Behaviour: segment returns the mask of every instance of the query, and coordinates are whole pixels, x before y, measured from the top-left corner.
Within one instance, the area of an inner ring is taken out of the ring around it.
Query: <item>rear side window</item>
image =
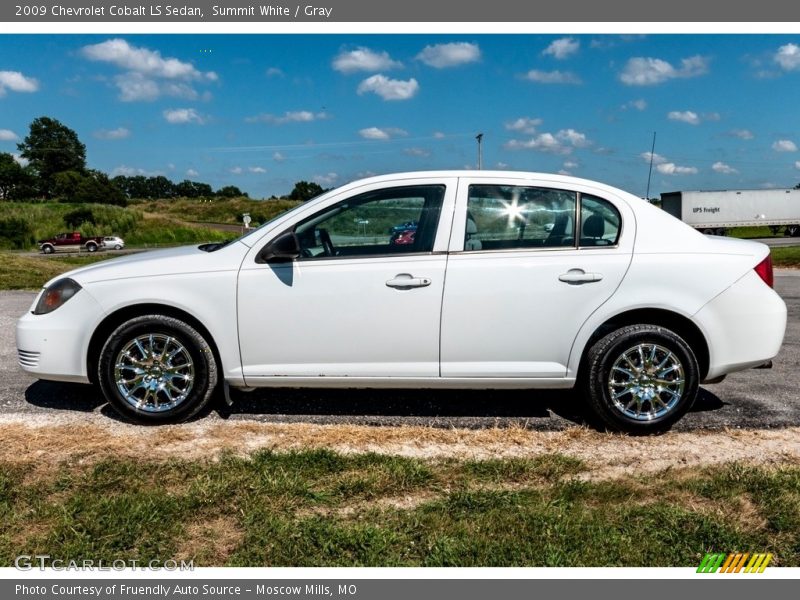
[[[575,246],[575,221],[577,194],[570,191],[535,187],[492,185],[472,185],[469,189],[464,251]]]
[[[581,194],[581,224],[580,247],[605,246],[617,245],[621,229],[621,219],[619,211],[609,201],[587,194]]]

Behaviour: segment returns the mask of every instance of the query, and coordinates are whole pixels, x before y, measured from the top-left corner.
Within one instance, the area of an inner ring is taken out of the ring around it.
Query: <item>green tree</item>
[[[318,183],[303,181],[297,181],[289,197],[290,199],[295,200],[306,201],[319,195],[325,191]]]
[[[49,117],[38,117],[30,124],[30,133],[18,146],[21,156],[29,161],[30,165],[37,177],[37,185],[41,194],[48,198],[52,195],[53,178],[57,172],[69,171],[84,172],[86,167],[86,150],[75,132],[58,121]]]
[[[22,166],[18,163],[10,153],[0,153],[0,199],[10,199],[13,195],[14,190],[19,186],[26,184],[28,178],[26,173]]]
[[[236,186],[230,185],[223,187],[216,191],[215,195],[219,197],[229,198],[242,197],[249,197],[247,193],[243,192]]]

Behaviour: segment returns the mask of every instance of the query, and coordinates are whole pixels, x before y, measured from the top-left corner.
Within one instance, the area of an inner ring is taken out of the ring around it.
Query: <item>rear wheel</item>
[[[690,409],[696,398],[699,386],[699,369],[696,357],[686,342],[674,332],[656,325],[631,325],[613,331],[595,343],[587,353],[585,375],[582,382],[583,391],[589,406],[605,427],[612,430],[638,434],[656,433],[667,430]]]
[[[195,329],[183,321],[162,315],[146,315],[126,321],[112,333],[102,349],[98,366],[98,379],[102,392],[111,405],[124,416],[141,423],[171,423],[185,421],[200,413],[210,402],[217,384],[217,367],[214,355],[206,339]]]
[[[46,254],[50,254],[54,253],[54,247],[51,245],[47,244],[42,247],[42,252]]]
[[[86,246],[86,250],[87,248],[88,252],[93,252],[97,251],[98,247],[97,244],[93,243],[89,243]]]

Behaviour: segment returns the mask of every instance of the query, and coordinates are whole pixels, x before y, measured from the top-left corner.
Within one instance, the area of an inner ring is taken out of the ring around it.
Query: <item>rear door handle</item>
[[[588,273],[581,269],[571,269],[566,273],[559,275],[559,280],[566,283],[573,284],[579,284],[595,282],[599,281],[603,279],[603,275],[599,273]]]
[[[409,289],[413,288],[426,287],[431,284],[431,279],[423,277],[415,277],[407,273],[397,274],[393,279],[386,281],[386,286],[398,289]]]

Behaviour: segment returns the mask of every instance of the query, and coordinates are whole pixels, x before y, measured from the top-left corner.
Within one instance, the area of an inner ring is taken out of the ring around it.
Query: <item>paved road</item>
[[[773,238],[767,238],[753,239],[750,241],[760,242],[772,247],[787,246],[800,246],[800,238],[796,237],[777,237]]]
[[[570,392],[492,391],[280,390],[261,390],[239,395],[232,409],[220,405],[207,417],[280,422],[351,423],[382,425],[423,425],[477,428],[518,424],[541,430],[559,430],[581,419],[575,414],[576,397]],[[800,271],[784,271],[777,274],[775,287],[789,305],[789,325],[783,349],[772,370],[752,370],[731,375],[721,384],[705,386],[694,410],[675,427],[680,430],[731,428],[768,428],[800,425]],[[47,414],[57,421],[59,415],[101,413],[112,419],[118,418],[90,386],[35,381],[17,367],[13,328],[16,318],[29,308],[33,297],[31,292],[0,292],[0,413]]]

